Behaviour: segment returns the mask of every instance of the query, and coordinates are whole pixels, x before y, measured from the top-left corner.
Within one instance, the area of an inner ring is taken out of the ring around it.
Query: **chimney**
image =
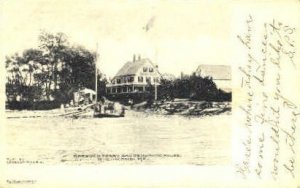
[[[133,58],[133,62],[137,61],[136,60],[136,55],[134,53]]]
[[[138,59],[140,62],[141,58],[141,55],[139,54]]]

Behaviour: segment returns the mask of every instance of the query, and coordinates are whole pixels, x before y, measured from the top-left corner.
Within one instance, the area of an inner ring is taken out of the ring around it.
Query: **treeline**
[[[231,101],[231,93],[224,92],[223,90],[218,89],[216,85],[213,81],[211,77],[206,77],[204,78],[193,74],[189,76],[185,76],[184,78],[180,78],[173,80],[162,79],[161,84],[158,88],[158,98],[161,99],[172,100],[175,98],[187,98],[193,100],[217,101]]]
[[[6,95],[8,103],[13,103],[17,101],[22,101],[31,104],[43,101],[45,103],[49,104],[49,101],[53,101],[58,104],[68,102],[73,96],[74,91],[81,87],[94,88],[95,80],[95,70],[96,52],[92,52],[80,46],[71,46],[66,35],[62,33],[55,33],[41,32],[38,38],[39,44],[38,48],[34,49],[26,49],[23,53],[7,56],[5,62],[7,75],[6,88]],[[98,75],[100,89],[105,90],[105,84],[105,80],[101,80],[101,74]]]
[[[160,84],[157,88],[157,99],[165,101],[171,101],[177,98],[193,100],[198,101],[213,101],[217,102],[230,101],[232,100],[232,94],[224,91],[220,89],[219,90],[211,77],[201,77],[193,74],[183,78],[179,78],[172,80],[161,78]],[[115,95],[109,96],[107,97],[111,100],[119,101],[124,104],[128,104],[129,98],[135,104],[147,101],[147,105],[152,105],[155,99],[155,85],[148,83],[146,87],[146,92],[140,93],[141,92],[131,93],[123,93]]]
[[[80,46],[71,46],[66,35],[62,33],[55,33],[41,32],[38,38],[39,45],[38,48],[26,49],[20,54],[17,53],[11,56],[7,56],[5,61],[7,77],[6,86],[6,95],[8,108],[19,109],[42,109],[57,108],[62,103],[69,103],[73,97],[73,93],[82,87],[94,89],[95,85],[95,63],[97,59],[97,54]],[[160,85],[157,90],[159,100],[172,100],[175,98],[188,98],[192,100],[221,101],[231,101],[231,93],[226,93],[218,89],[211,78],[203,78],[195,75],[191,75],[173,80],[162,79]],[[124,100],[130,98],[152,101],[154,100],[154,85],[148,84],[146,93],[137,93],[121,95],[115,100]],[[105,95],[105,89],[107,81],[102,74],[98,71],[97,80],[98,78],[98,99],[101,95]]]

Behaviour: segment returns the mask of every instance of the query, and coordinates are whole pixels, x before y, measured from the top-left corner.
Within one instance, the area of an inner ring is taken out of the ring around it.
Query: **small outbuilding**
[[[232,91],[231,86],[231,67],[226,65],[210,65],[202,64],[201,66],[200,64],[195,72],[195,73],[197,76],[206,77],[211,77],[216,84],[218,88],[226,92],[230,92]]]
[[[87,88],[83,88],[79,90],[78,91],[73,93],[73,97],[75,105],[76,104],[88,104],[92,103],[95,99],[96,95],[96,92],[94,90]]]

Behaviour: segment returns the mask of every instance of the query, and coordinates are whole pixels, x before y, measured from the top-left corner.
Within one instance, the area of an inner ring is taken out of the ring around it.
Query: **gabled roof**
[[[162,78],[168,80],[175,80],[176,78],[173,74],[165,73],[161,75]]]
[[[199,65],[196,71],[196,74],[198,74],[204,77],[208,76],[211,77],[216,80],[231,80],[231,67],[226,65]]]
[[[96,92],[93,90],[88,88],[84,88],[78,91],[81,93],[88,94],[96,95]]]
[[[146,59],[143,59],[137,60],[133,62],[129,62],[125,63],[125,65],[119,70],[115,76],[117,77],[118,76],[133,75],[137,74],[139,69],[141,68],[145,65],[149,64],[153,66],[153,67],[157,72],[157,70],[154,65],[150,60],[145,58]]]

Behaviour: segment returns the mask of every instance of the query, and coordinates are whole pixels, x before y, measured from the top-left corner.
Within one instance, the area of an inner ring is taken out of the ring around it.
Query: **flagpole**
[[[158,54],[156,53],[158,53],[157,50],[157,44],[155,41],[155,64],[156,66],[158,62],[157,59]],[[156,79],[154,83],[155,85],[155,101],[157,101],[158,97],[157,89],[157,85],[156,81],[157,81]],[[158,71],[158,69],[155,70]]]
[[[96,91],[95,99],[95,103],[97,103],[97,99],[98,91],[97,85],[98,81],[97,76],[97,68],[98,54],[98,42],[96,45],[96,52],[95,67],[95,93]]]

